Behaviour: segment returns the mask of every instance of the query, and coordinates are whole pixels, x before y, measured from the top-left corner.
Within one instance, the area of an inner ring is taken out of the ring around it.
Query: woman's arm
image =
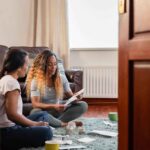
[[[6,100],[5,106],[6,108],[6,112],[9,119],[14,122],[17,123],[27,126],[44,126],[48,124],[44,122],[36,122],[29,119],[24,116],[25,115],[18,114],[17,110],[18,104],[18,99],[20,95],[19,91],[18,90],[15,90],[7,92],[5,96]]]
[[[31,99],[33,108],[37,108],[46,109],[54,108],[54,109],[58,110],[65,107],[64,106],[63,104],[48,104],[42,103],[39,96],[32,96]]]
[[[73,96],[74,95],[72,91],[71,90],[66,92],[65,93],[66,98],[69,98]]]

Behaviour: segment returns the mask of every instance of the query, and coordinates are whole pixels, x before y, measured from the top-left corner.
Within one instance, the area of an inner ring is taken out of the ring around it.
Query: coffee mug
[[[45,141],[45,150],[59,150],[59,146],[60,142],[55,140],[56,141],[51,140],[53,141]]]
[[[116,112],[109,112],[108,116],[111,121],[118,121],[118,113]]]

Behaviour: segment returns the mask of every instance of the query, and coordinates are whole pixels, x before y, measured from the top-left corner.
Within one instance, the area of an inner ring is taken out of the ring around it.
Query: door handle
[[[124,0],[119,0],[119,14],[121,14],[125,13],[126,10],[125,9],[126,1]]]

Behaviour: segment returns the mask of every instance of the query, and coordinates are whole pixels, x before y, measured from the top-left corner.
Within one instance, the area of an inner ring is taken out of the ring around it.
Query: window
[[[70,48],[117,48],[118,46],[118,0],[68,0],[68,17],[69,37],[69,42]]]

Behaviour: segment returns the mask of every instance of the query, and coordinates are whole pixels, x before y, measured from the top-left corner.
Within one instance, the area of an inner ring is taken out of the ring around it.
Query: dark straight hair
[[[9,49],[9,51],[7,52],[5,57],[3,63],[2,67],[0,71],[0,78],[1,78],[7,73],[13,72],[14,71],[23,66],[25,62],[25,57],[28,55],[27,52],[23,51],[25,50],[19,49]]]

